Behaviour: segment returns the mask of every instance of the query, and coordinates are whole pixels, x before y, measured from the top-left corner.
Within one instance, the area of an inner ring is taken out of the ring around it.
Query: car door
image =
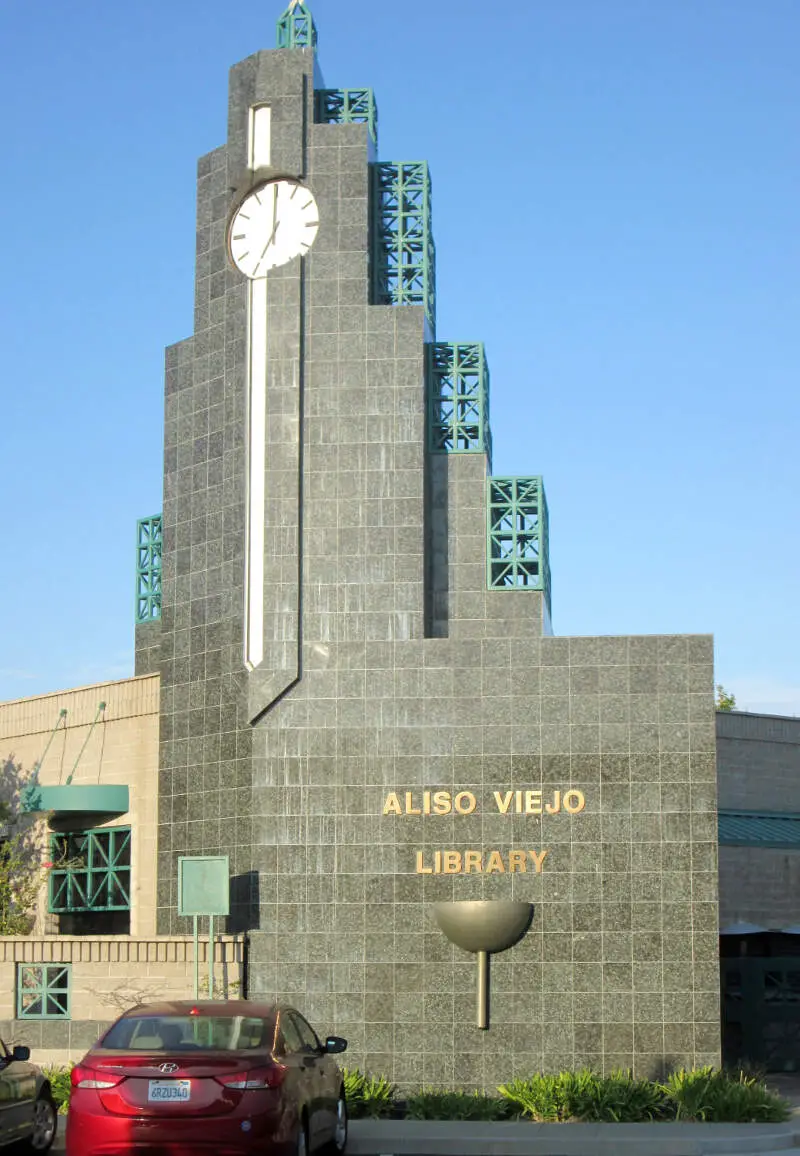
[[[7,1143],[25,1136],[29,1131],[33,1117],[33,1107],[36,1096],[36,1069],[26,1061],[14,1060],[4,1042],[0,1040],[0,1142]]]
[[[319,1042],[307,1023],[294,1009],[288,1009],[284,1015],[292,1024],[301,1048],[301,1062],[305,1075],[309,1098],[309,1145],[314,1149],[326,1143],[330,1137],[330,1126],[326,1118],[324,1099],[324,1079],[321,1064],[322,1054]]]
[[[319,1123],[320,1143],[326,1143],[332,1138],[335,1124],[338,1084],[336,1080],[336,1071],[331,1071],[336,1065],[329,1059],[317,1035],[311,1026],[299,1012],[293,1010],[291,1014],[308,1055],[313,1056],[317,1097],[317,1114]]]
[[[281,1060],[287,1070],[287,1083],[289,1092],[299,1115],[305,1105],[308,1118],[308,1140],[309,1150],[318,1147],[320,1131],[317,1106],[319,1095],[316,1071],[291,1013],[284,1009],[280,1014],[278,1028],[283,1053]]]

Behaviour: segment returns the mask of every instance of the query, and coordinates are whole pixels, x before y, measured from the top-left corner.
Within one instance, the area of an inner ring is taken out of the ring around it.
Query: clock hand
[[[274,227],[272,233],[269,238],[262,252],[261,257],[262,261],[265,256],[269,247],[275,243],[277,230],[279,226],[280,222],[277,222]]]
[[[262,253],[262,260],[266,254],[268,248],[275,242],[277,230],[280,223],[277,219],[277,203],[278,195],[277,188],[273,185],[273,225],[271,234]]]

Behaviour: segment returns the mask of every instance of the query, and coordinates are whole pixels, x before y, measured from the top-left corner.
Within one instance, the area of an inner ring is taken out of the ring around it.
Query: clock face
[[[319,225],[319,212],[315,199],[307,187],[292,179],[278,179],[264,184],[249,193],[234,215],[230,225],[228,241],[231,259],[238,269],[251,279],[263,278],[269,269],[282,265],[308,252],[316,237]]]

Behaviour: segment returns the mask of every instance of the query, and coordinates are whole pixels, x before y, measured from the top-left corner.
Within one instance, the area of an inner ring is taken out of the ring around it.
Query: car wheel
[[[24,1143],[23,1150],[30,1153],[45,1153],[50,1149],[55,1139],[57,1128],[57,1113],[55,1105],[49,1095],[45,1092],[39,1095],[34,1105],[33,1120],[33,1129],[30,1135]]]
[[[342,1156],[346,1149],[348,1133],[348,1120],[347,1107],[344,1088],[341,1088],[338,1095],[336,1109],[336,1117],[333,1138],[330,1145],[331,1156]]]

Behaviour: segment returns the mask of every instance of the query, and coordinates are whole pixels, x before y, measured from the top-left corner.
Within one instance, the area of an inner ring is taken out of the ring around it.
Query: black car
[[[30,1050],[27,1046],[16,1046],[10,1051],[4,1042],[0,1039],[0,1147],[18,1143],[20,1152],[46,1153],[52,1145],[57,1132],[57,1113],[49,1083],[39,1067],[29,1062]]]

